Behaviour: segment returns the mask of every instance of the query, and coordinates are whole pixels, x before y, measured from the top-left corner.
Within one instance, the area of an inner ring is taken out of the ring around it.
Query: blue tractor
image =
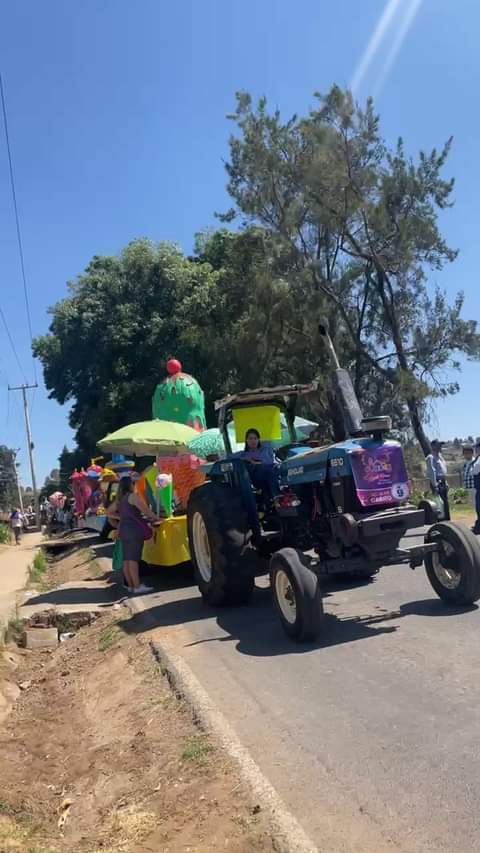
[[[275,606],[285,632],[296,641],[312,641],[321,632],[323,622],[322,579],[341,574],[368,579],[385,566],[404,563],[415,569],[424,563],[429,580],[437,595],[450,606],[469,605],[480,598],[480,547],[474,534],[460,523],[437,521],[425,531],[425,520],[438,510],[427,501],[420,509],[409,503],[409,483],[400,443],[387,439],[392,420],[386,416],[363,418],[349,374],[341,368],[325,323],[318,328],[333,361],[337,395],[343,411],[348,440],[328,446],[315,446],[315,442],[297,440],[294,427],[295,409],[298,398],[315,390],[315,385],[296,385],[242,392],[217,401],[216,407],[227,455],[207,467],[208,480],[191,493],[187,511],[189,543],[196,580],[204,600],[212,606],[246,603],[253,592],[255,576],[269,569]],[[231,452],[228,424],[239,409],[257,412],[259,406],[278,407],[287,422],[291,440],[278,451],[279,491],[270,502],[252,486],[246,462]],[[405,547],[401,540],[411,529],[420,529],[422,544]]]

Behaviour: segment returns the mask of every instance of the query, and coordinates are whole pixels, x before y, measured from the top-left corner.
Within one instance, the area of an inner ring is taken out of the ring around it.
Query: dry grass
[[[102,845],[91,853],[129,853],[133,845],[141,844],[154,830],[158,822],[158,817],[153,812],[138,810],[132,806],[127,808],[116,811],[105,819],[105,837],[108,841],[108,846]]]
[[[114,622],[112,622],[103,629],[99,637],[98,648],[100,652],[105,652],[112,648],[117,643],[122,639],[122,633],[118,625]]]
[[[51,846],[44,846],[34,841],[31,828],[23,825],[18,819],[16,820],[9,816],[1,813],[1,803],[0,806],[0,849],[1,853],[59,853],[59,849]]]

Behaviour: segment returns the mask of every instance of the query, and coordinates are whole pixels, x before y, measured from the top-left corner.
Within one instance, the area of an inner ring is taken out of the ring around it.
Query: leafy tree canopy
[[[391,151],[380,136],[379,118],[370,99],[362,110],[349,94],[335,85],[326,96],[316,94],[317,106],[305,117],[294,116],[285,122],[278,111],[269,111],[264,97],[255,106],[249,93],[238,93],[236,110],[230,118],[237,124],[237,133],[230,138],[229,191],[236,205],[223,218],[230,222],[239,214],[245,223],[258,223],[290,250],[297,269],[297,292],[305,307],[305,286],[311,295],[322,293],[342,349],[351,353],[358,391],[362,391],[362,377],[371,373],[391,386],[393,396],[405,401],[413,430],[425,451],[429,448],[422,424],[429,400],[458,391],[458,384],[445,381],[445,368],[458,368],[458,354],[479,358],[480,342],[476,322],[462,319],[463,296],[460,292],[451,304],[441,289],[427,287],[428,275],[456,258],[456,252],[445,243],[438,226],[438,212],[450,206],[453,181],[442,177],[451,144],[451,139],[438,151],[420,152],[416,159],[407,156],[402,138]]]
[[[51,309],[52,320],[48,334],[34,340],[34,352],[44,365],[45,382],[51,396],[61,403],[73,402],[69,421],[76,430],[78,446],[88,454],[94,453],[96,441],[108,431],[133,421],[149,419],[151,411],[151,395],[162,371],[162,360],[172,351],[183,357],[182,335],[185,324],[195,321],[185,313],[184,307],[187,296],[193,306],[197,300],[208,299],[214,279],[211,267],[206,264],[195,264],[185,258],[177,247],[165,243],[153,244],[146,240],[135,240],[117,257],[94,257],[82,275],[69,286],[70,295]]]
[[[15,461],[15,451],[9,448],[4,445],[0,445],[0,510],[7,511],[13,507],[18,505],[18,492]]]
[[[459,355],[478,359],[480,342],[476,321],[463,319],[463,293],[451,300],[428,279],[457,256],[440,234],[437,214],[451,205],[453,182],[443,176],[451,142],[437,150],[408,157],[402,139],[392,150],[385,144],[371,100],[361,109],[348,93],[334,86],[326,96],[316,95],[316,106],[305,116],[283,120],[278,111],[269,111],[265,98],[254,104],[248,92],[238,94],[227,166],[228,189],[235,207],[222,217],[226,224],[236,219],[240,230],[222,228],[197,234],[193,256],[187,258],[175,245],[135,239],[116,257],[94,257],[82,275],[69,285],[69,295],[51,309],[50,332],[34,341],[34,353],[43,362],[46,386],[55,400],[73,403],[70,418],[85,465],[102,435],[129,422],[150,418],[152,392],[164,371],[164,360],[173,353],[205,388],[208,422],[213,423],[212,400],[225,393],[247,387],[319,379],[319,395],[305,404],[321,425],[325,438],[342,438],[343,426],[326,355],[317,339],[317,318],[327,316],[341,361],[351,370],[365,413],[391,413],[398,429],[416,436],[424,452],[430,448],[424,429],[432,399],[457,392],[459,386],[444,377],[459,366]],[[64,455],[61,469],[75,460]]]

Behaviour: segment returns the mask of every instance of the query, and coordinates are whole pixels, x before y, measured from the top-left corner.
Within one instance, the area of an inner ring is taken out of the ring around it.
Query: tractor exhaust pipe
[[[342,368],[329,333],[328,322],[323,319],[319,322],[318,329],[319,333],[328,351],[334,367],[335,383],[337,394],[339,400],[343,415],[345,427],[347,434],[352,437],[360,436],[365,434],[363,418],[362,412],[348,371]]]

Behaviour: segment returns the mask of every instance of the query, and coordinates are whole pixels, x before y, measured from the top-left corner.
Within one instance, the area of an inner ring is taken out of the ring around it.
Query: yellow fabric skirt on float
[[[169,517],[153,528],[153,537],[145,541],[141,558],[147,563],[153,566],[162,566],[169,567],[190,561],[190,554],[188,545],[187,524],[187,515]]]

